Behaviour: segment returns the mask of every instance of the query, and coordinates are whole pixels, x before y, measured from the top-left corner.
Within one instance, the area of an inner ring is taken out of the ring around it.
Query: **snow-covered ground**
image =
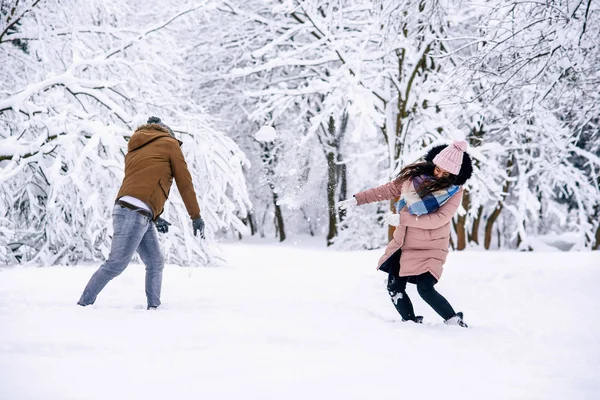
[[[450,254],[443,279],[437,287],[465,317],[472,329],[446,326],[421,300],[412,284],[408,288],[417,312],[425,316],[425,325],[402,323],[385,292],[385,274],[373,270],[381,251],[337,252],[315,247],[252,243],[226,245],[230,267],[190,269],[170,265],[165,268],[162,308],[155,312],[145,310],[143,265],[131,265],[124,274],[109,284],[94,306],[83,308],[74,305],[95,267],[0,268],[0,400],[240,399],[594,399],[600,398],[600,253],[561,253],[464,252]]]

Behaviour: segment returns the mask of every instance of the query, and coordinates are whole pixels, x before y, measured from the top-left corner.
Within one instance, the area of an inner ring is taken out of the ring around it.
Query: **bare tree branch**
[[[206,6],[203,4],[179,13],[172,17],[164,23],[141,34],[137,38],[132,40],[127,44],[116,49],[109,53],[105,58],[107,59],[125,50],[152,33],[156,32],[166,27],[176,20],[183,16],[202,8]]]
[[[587,25],[589,12],[591,4],[591,0],[588,0],[588,3],[586,9],[584,20],[583,27],[579,40],[578,44],[581,45],[581,41],[585,33]]]
[[[9,30],[19,23],[20,20],[29,12],[34,8],[38,5],[37,4],[42,0],[36,0],[31,6],[31,7],[27,9],[19,16],[10,22],[7,26],[0,34],[0,43],[2,43],[2,41],[3,37],[7,34]],[[17,3],[12,10],[13,14],[18,4],[18,2]],[[7,22],[10,21],[10,16],[8,20]]]

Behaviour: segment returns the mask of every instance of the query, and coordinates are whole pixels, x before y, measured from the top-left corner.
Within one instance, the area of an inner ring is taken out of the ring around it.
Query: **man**
[[[106,261],[92,276],[78,302],[83,307],[94,303],[98,294],[109,281],[124,271],[136,250],[146,266],[146,277],[145,284],[148,310],[156,309],[161,303],[160,298],[164,260],[159,245],[156,229],[162,233],[166,233],[170,224],[160,217],[174,177],[187,210],[192,220],[194,235],[198,234],[204,239],[204,223],[201,217],[191,177],[181,149],[181,142],[176,139],[171,129],[158,118],[150,117],[146,124],[139,127],[132,136],[128,144],[128,152],[125,158],[125,175],[113,211],[113,226],[114,230],[109,257]]]

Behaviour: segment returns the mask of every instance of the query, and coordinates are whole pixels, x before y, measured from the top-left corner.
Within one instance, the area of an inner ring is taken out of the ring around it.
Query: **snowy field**
[[[124,274],[109,284],[94,306],[83,308],[74,305],[95,267],[0,268],[0,400],[237,399],[529,399],[600,399],[600,253],[561,253],[467,252],[450,254],[444,276],[437,288],[463,313],[471,329],[446,326],[421,300],[412,284],[408,289],[418,314],[425,315],[425,325],[402,323],[385,292],[385,274],[373,270],[381,251],[337,252],[303,244],[296,246],[253,243],[225,245],[230,258],[228,267],[191,269],[169,265],[165,269],[162,307],[156,312],[145,311],[143,266],[131,265]]]

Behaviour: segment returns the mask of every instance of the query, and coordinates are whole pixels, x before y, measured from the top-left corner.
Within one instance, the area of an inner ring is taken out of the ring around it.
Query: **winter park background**
[[[440,399],[600,399],[600,325],[598,285],[600,281],[600,3],[590,0],[501,1],[249,0],[245,1],[1,0],[0,15],[0,399],[297,399]],[[385,275],[374,269],[390,234],[382,219],[390,210],[390,202],[357,207],[341,215],[334,203],[389,180],[434,145],[464,138],[474,161],[474,177],[466,185],[461,208],[453,220],[450,252],[439,288],[464,314],[470,330],[447,326],[409,287],[417,312],[426,318],[422,326],[401,322],[385,290]],[[162,307],[153,314],[144,310],[143,265],[137,260],[105,289],[94,307],[81,308],[74,305],[86,282],[110,251],[112,205],[123,176],[123,161],[129,135],[152,114],[163,118],[181,140],[207,228],[205,242],[195,238],[179,193],[174,186],[163,216],[174,225],[161,239],[166,259]]]

